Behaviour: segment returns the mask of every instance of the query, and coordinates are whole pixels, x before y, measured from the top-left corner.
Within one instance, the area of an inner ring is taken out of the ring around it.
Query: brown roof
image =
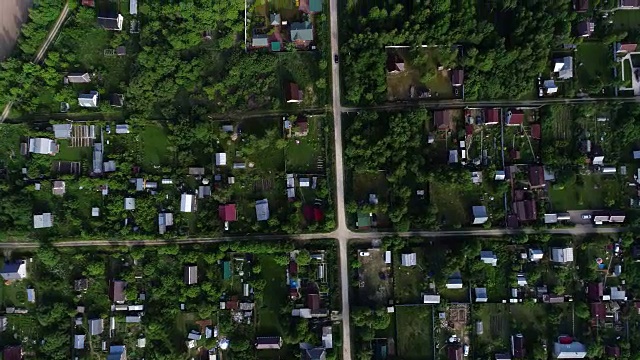
[[[626,7],[640,7],[640,0],[620,0],[620,5]]]
[[[288,101],[292,100],[297,101],[302,101],[302,91],[300,91],[299,86],[295,83],[290,83],[286,86],[285,90],[285,94],[287,102]]]
[[[462,347],[458,344],[450,344],[447,348],[447,354],[448,360],[462,360],[463,358],[463,354]]]
[[[439,130],[450,130],[452,127],[449,111],[445,110],[435,110],[434,113],[434,123],[435,127]]]
[[[538,141],[541,137],[541,128],[540,124],[532,124],[531,129],[531,137],[534,139],[538,139]]]
[[[6,360],[21,360],[22,358],[22,350],[21,346],[10,346],[12,347],[8,347],[3,350],[3,359]]]
[[[513,204],[513,209],[516,214],[519,221],[529,221],[536,220],[537,216],[536,207],[535,201],[531,200],[525,200],[521,201],[518,201]]]
[[[564,297],[559,295],[543,295],[543,302],[546,303],[564,303]]]
[[[627,52],[632,52],[636,51],[638,45],[634,43],[628,43],[624,44],[620,44],[618,51]]]
[[[574,0],[573,2],[574,10],[577,12],[585,12],[588,10],[589,4],[588,0]]]
[[[544,176],[544,172],[543,167],[538,165],[539,166],[530,166],[529,169],[529,182],[531,187],[541,187],[545,185]]]
[[[124,302],[125,300],[125,295],[124,291],[126,286],[126,282],[121,280],[111,280],[110,283],[109,290],[109,294],[111,301],[116,302]]]
[[[320,308],[320,298],[319,294],[308,294],[307,297],[307,307],[308,307],[312,310],[316,310]]]
[[[485,112],[485,123],[491,124],[495,124],[499,123],[499,109],[495,108],[490,108],[492,109],[486,109]]]
[[[604,303],[600,302],[596,303],[591,303],[590,306],[592,319],[597,320],[604,320],[606,316],[606,308]]]
[[[85,6],[94,7],[95,5],[95,1],[93,0],[82,0],[82,5]]]
[[[602,299],[604,287],[602,282],[591,282],[588,284],[587,293],[587,297],[589,301],[594,302],[600,302]]]
[[[460,69],[455,69],[451,71],[451,81],[452,85],[457,86],[462,85],[464,80],[464,70]]]

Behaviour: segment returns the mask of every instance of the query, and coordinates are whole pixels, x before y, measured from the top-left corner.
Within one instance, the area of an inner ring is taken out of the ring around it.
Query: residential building
[[[622,9],[640,9],[640,0],[619,0],[619,7]]]
[[[195,209],[195,204],[196,200],[194,195],[192,194],[187,194],[183,193],[181,196],[180,209],[181,212],[185,212],[189,213],[194,211]]]
[[[135,198],[126,197],[124,201],[124,206],[125,210],[135,210]]]
[[[283,344],[283,340],[282,337],[276,336],[270,336],[268,337],[257,337],[254,343],[256,350],[280,350]]]
[[[551,248],[551,261],[553,262],[560,263],[565,264],[563,263],[573,262],[574,260],[574,255],[573,248],[571,247],[561,248],[553,247],[555,248]]]
[[[450,360],[463,360],[463,350],[461,345],[457,342],[453,343],[447,344],[447,359]]]
[[[53,140],[46,138],[29,138],[29,152],[32,153],[42,154],[49,155],[55,155],[58,151],[58,147],[57,143]]]
[[[27,301],[30,303],[35,303],[36,301],[36,296],[35,289],[31,288],[27,288],[26,290],[27,296]]]
[[[96,318],[94,319],[89,319],[88,322],[89,334],[93,336],[102,334],[104,330],[104,319],[100,318]]]
[[[126,347],[123,345],[111,345],[109,349],[109,353],[106,360],[127,360]]]
[[[53,182],[52,189],[52,193],[55,195],[59,196],[63,196],[66,192],[66,183],[63,181],[57,180]]]
[[[90,108],[94,108],[98,107],[98,103],[99,93],[96,91],[91,91],[87,94],[80,94],[78,97],[78,102],[81,107]]]
[[[184,267],[184,283],[188,285],[197,284],[198,280],[198,269],[196,265],[190,265]]]
[[[587,351],[586,346],[579,342],[573,341],[572,337],[566,336],[560,336],[557,342],[554,343],[553,354],[555,358],[560,359],[581,359],[587,357]]]
[[[525,350],[525,343],[524,338],[522,334],[511,335],[511,353],[513,358],[516,359],[520,359],[524,358],[526,353]]]
[[[162,212],[164,213],[159,213],[158,218],[159,235],[160,234],[165,234],[168,226],[173,226],[173,213],[168,213]]]
[[[487,289],[483,287],[481,288],[476,288],[474,289],[475,297],[475,302],[488,302]]]
[[[221,153],[216,153],[215,156],[215,162],[216,166],[226,166],[227,164],[227,154],[223,152]]]
[[[122,14],[103,14],[102,16],[98,15],[97,19],[98,23],[103,29],[113,31],[122,31],[123,22],[124,18],[123,18]]]
[[[264,221],[268,220],[270,216],[269,212],[269,208],[268,199],[264,199],[256,201],[255,206],[257,221]]]
[[[524,123],[524,113],[520,111],[512,110],[510,110],[506,112],[505,123],[508,126],[522,126]]]
[[[16,281],[24,279],[27,277],[27,266],[25,260],[17,260],[12,262],[5,262],[3,267],[0,273],[0,276],[6,281]]]
[[[566,57],[555,59],[554,64],[553,72],[557,74],[556,76],[560,79],[569,79],[573,77],[573,58],[570,56],[564,56]]]
[[[85,341],[86,335],[80,335],[76,334],[74,337],[74,349],[78,350],[80,349],[84,349],[85,345]]]
[[[450,111],[446,110],[434,110],[434,125],[437,130],[442,131],[447,131],[453,129],[453,124],[452,124]]]
[[[594,31],[595,27],[595,23],[589,20],[584,20],[582,21],[581,21],[577,24],[576,29],[577,36],[582,37],[590,37]]]
[[[54,134],[54,138],[59,139],[68,139],[71,137],[72,129],[72,124],[70,123],[65,123],[63,124],[54,124],[53,127]]]
[[[333,347],[332,327],[330,326],[324,326],[322,329],[322,339],[323,347],[326,349],[332,349]]]
[[[302,350],[301,360],[326,360],[326,349],[322,347],[310,347]]]
[[[138,11],[137,6],[137,0],[129,0],[129,11],[130,15],[137,15]]]
[[[71,73],[67,74],[64,78],[64,82],[65,84],[70,83],[74,84],[77,83],[87,83],[91,82],[91,78],[90,74],[85,72],[86,73]]]
[[[299,87],[297,83],[296,83],[290,82],[292,83],[288,83],[285,87],[285,99],[287,103],[298,103],[302,102],[303,98],[303,93],[301,89],[299,89]]]
[[[544,170],[542,166],[536,165],[532,165],[534,166],[529,166],[528,173],[529,183],[531,188],[533,189],[537,188],[541,188],[545,186],[544,174]]]
[[[463,287],[463,283],[462,278],[458,277],[451,277],[447,280],[446,287],[448,289],[462,289]]]
[[[413,266],[417,265],[417,254],[415,253],[407,253],[401,255],[401,265],[407,267]]]
[[[251,43],[251,47],[256,48],[267,48],[269,45],[269,40],[267,35],[265,34],[255,34],[252,36]]]
[[[5,360],[22,360],[23,358],[23,351],[21,345],[16,345],[18,346],[8,346],[3,349],[2,356],[3,354],[2,359]]]
[[[462,69],[455,69],[450,71],[450,75],[451,81],[452,86],[461,86],[463,85],[464,77],[464,70]]]
[[[487,211],[485,206],[472,206],[473,219],[473,223],[474,225],[487,223],[488,219]]]
[[[220,219],[224,222],[232,222],[237,221],[237,213],[236,204],[222,204],[224,205],[219,205],[219,215]]]
[[[534,200],[530,199],[522,199],[524,200],[517,201],[513,203],[513,209],[517,217],[517,221],[532,221],[537,219],[537,213],[536,204]]]
[[[618,55],[626,55],[624,54],[635,52],[638,46],[638,44],[634,43],[616,43],[616,51]]]
[[[494,266],[497,266],[497,262],[498,260],[497,255],[494,254],[493,251],[481,251],[480,254],[480,260],[487,264]]]
[[[393,53],[389,53],[387,56],[387,63],[386,61],[387,69],[388,73],[392,74],[397,73],[403,72],[405,69],[405,63],[403,58],[397,54]]]
[[[49,228],[53,226],[53,218],[51,213],[42,213],[44,214],[34,215],[33,218],[33,223],[34,229],[47,228]]]
[[[299,45],[309,44],[308,43],[314,40],[313,29],[313,25],[309,20],[304,22],[293,22],[290,27],[291,41]]]
[[[109,296],[111,301],[118,304],[123,304],[126,300],[125,294],[126,282],[121,280],[111,280],[109,286]]]
[[[529,254],[529,260],[533,262],[534,261],[539,261],[543,259],[544,254],[542,250],[540,249],[530,249],[528,250]]]

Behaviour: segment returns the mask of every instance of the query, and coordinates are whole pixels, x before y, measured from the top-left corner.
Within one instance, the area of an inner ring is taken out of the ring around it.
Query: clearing
[[[434,352],[433,347],[433,307],[426,305],[420,305],[418,306],[396,306],[395,308],[397,335],[397,357],[404,360],[416,360],[433,359]]]

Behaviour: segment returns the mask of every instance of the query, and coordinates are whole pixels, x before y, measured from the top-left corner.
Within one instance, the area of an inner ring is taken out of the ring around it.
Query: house
[[[162,212],[164,213],[159,213],[158,217],[158,221],[159,233],[161,235],[165,233],[168,226],[173,226],[173,213],[166,213]]]
[[[141,315],[128,315],[126,316],[125,317],[125,323],[140,323],[142,319],[141,320]]]
[[[195,209],[195,196],[192,194],[187,194],[183,193],[181,196],[180,209],[181,212],[185,212],[189,213],[194,211]]]
[[[63,196],[66,192],[66,183],[63,181],[58,180],[53,182],[52,191],[53,194],[59,196]]]
[[[450,74],[451,82],[452,86],[461,86],[463,85],[464,75],[464,70],[462,69],[453,69],[455,70],[451,70]]]
[[[548,80],[544,80],[543,85],[542,85],[545,91],[546,95],[550,95],[554,94],[558,92],[558,87],[553,79],[546,79]]]
[[[495,172],[494,180],[499,181],[504,181],[506,177],[506,174],[504,170],[499,170]]]
[[[474,289],[475,295],[475,301],[478,302],[486,302],[488,301],[487,290],[486,288],[476,288]]]
[[[184,266],[184,283],[187,285],[197,284],[198,280],[197,270],[198,270],[197,266],[195,265]]]
[[[524,338],[522,334],[511,335],[511,353],[513,358],[516,359],[521,359],[525,357],[525,345]]]
[[[302,349],[301,360],[326,360],[326,349],[322,347],[308,347],[310,348],[306,348]]]
[[[458,277],[451,277],[447,280],[446,287],[448,289],[462,289],[463,287],[463,285],[462,278]]]
[[[570,56],[565,56],[567,57],[559,58],[554,60],[554,65],[553,72],[558,74],[556,76],[560,79],[569,79],[573,77],[573,58]]]
[[[220,219],[224,222],[232,222],[237,221],[237,215],[236,204],[225,204],[223,205],[219,205],[219,215]]]
[[[78,349],[84,349],[85,345],[85,341],[86,335],[79,335],[77,333],[74,337],[74,349],[80,350]]]
[[[303,93],[301,89],[300,91],[298,84],[294,83],[288,83],[285,88],[285,99],[287,103],[298,103],[302,102],[303,98]]]
[[[268,36],[264,34],[254,34],[252,37],[251,47],[256,48],[266,48],[270,45],[269,44]]]
[[[619,8],[624,9],[636,9],[640,8],[640,0],[619,0]]]
[[[490,109],[485,109],[485,119],[484,124],[487,125],[495,125],[499,123],[500,119],[500,109],[494,108],[488,108]]]
[[[555,248],[551,248],[551,261],[553,262],[560,263],[564,264],[565,263],[572,262],[574,261],[574,257],[573,248],[571,247],[561,248],[553,247]]]
[[[308,178],[299,178],[299,187],[310,187],[310,179]]]
[[[581,359],[587,357],[587,351],[586,346],[579,342],[574,341],[570,336],[558,336],[558,341],[554,343],[553,354],[555,358],[560,359]]]
[[[115,93],[110,95],[110,105],[114,107],[123,107],[124,105],[124,94],[119,94]]]
[[[0,276],[6,281],[16,281],[24,279],[27,277],[27,268],[25,260],[17,260],[13,262],[5,262],[3,267],[0,273]]]
[[[587,11],[589,7],[589,1],[587,0],[573,0],[573,8],[575,12],[582,13]]]
[[[441,302],[441,298],[440,295],[437,295],[423,294],[423,303],[426,304],[438,304]]]
[[[96,91],[91,91],[87,94],[80,94],[78,97],[78,102],[81,107],[90,108],[94,108],[98,107],[98,101],[99,93]]]
[[[521,273],[520,273],[516,275],[516,281],[518,285],[519,286],[524,287],[522,286],[527,286],[527,281],[525,275]]]
[[[333,348],[333,344],[332,339],[333,339],[332,334],[332,327],[330,326],[324,326],[322,329],[322,339],[323,347],[326,349],[331,349]]]
[[[314,40],[313,28],[313,24],[309,21],[303,22],[295,22],[291,23],[290,29],[291,41],[299,45],[304,45]]]
[[[94,318],[96,319],[89,319],[88,322],[88,326],[90,335],[94,336],[95,335],[99,335],[103,333],[104,329],[104,319],[98,318]]]
[[[87,83],[91,82],[91,78],[90,74],[85,72],[86,73],[71,73],[67,74],[64,78],[64,82],[65,84],[70,83],[74,84],[77,83]]]
[[[109,353],[106,360],[127,360],[126,348],[125,345],[111,345],[109,349]]]
[[[224,153],[216,153],[215,156],[215,160],[216,166],[226,166],[227,164],[227,154],[223,152]]]
[[[257,337],[254,343],[256,350],[280,350],[283,344],[283,340],[282,337],[276,336],[269,336],[267,337]]]
[[[18,345],[19,346],[9,346],[4,348],[2,354],[3,354],[2,359],[5,360],[22,360],[23,356],[23,354],[22,347]]]
[[[617,54],[622,55],[624,55],[628,53],[635,52],[638,46],[638,44],[630,43],[617,43],[616,46],[616,50]]]
[[[529,254],[529,260],[533,262],[542,260],[543,258],[543,251],[540,249],[530,249],[528,250]]]
[[[530,186],[532,189],[544,187],[545,185],[544,174],[544,170],[542,166],[536,165],[534,166],[529,166],[528,173],[529,182]]]
[[[583,20],[577,24],[576,29],[577,36],[582,37],[589,37],[594,31],[595,27],[595,23],[589,20]]]
[[[300,117],[295,121],[294,126],[294,136],[299,137],[303,137],[308,135],[308,122],[306,118],[304,117]]]
[[[592,164],[595,165],[603,166],[604,164],[604,156],[602,155],[596,155],[598,156],[593,156],[592,160]]]
[[[44,228],[48,228],[52,227],[53,218],[51,213],[44,213],[42,214],[33,216],[33,223],[34,229]]]
[[[497,266],[497,255],[496,255],[491,251],[481,251],[480,254],[480,260],[486,264],[492,265],[493,266]]]
[[[211,196],[211,186],[207,185],[202,185],[198,187],[198,198],[202,199],[203,198]]]
[[[447,359],[450,360],[463,360],[463,350],[461,345],[457,342],[455,343],[451,343],[447,345]]]
[[[604,286],[603,282],[590,282],[587,287],[587,299],[591,302],[599,302],[601,301],[604,294]]]
[[[372,214],[361,211],[357,211],[357,216],[356,225],[357,229],[367,229],[371,227],[372,225]]]
[[[403,58],[397,54],[393,53],[394,54],[390,53],[387,56],[387,62],[386,64],[388,73],[392,74],[402,72],[405,70],[405,63]]]
[[[483,224],[487,222],[488,220],[487,211],[485,206],[472,206],[473,219],[473,223],[474,225],[479,224]]]
[[[506,115],[505,122],[507,126],[519,126],[523,125],[524,121],[524,113],[520,111],[510,110],[508,110]]]
[[[126,134],[130,133],[129,125],[127,124],[116,124],[115,131],[116,134]]]
[[[132,15],[137,15],[138,12],[137,7],[137,0],[129,0],[129,13]]]
[[[124,206],[125,210],[135,210],[136,206],[135,205],[135,198],[132,198],[128,197],[124,199]]]
[[[58,147],[57,143],[53,140],[46,138],[29,138],[29,153],[32,153],[48,155],[55,155],[58,151]]]
[[[126,282],[121,280],[111,280],[109,284],[109,297],[112,302],[119,304],[123,304],[126,300],[125,294]]]
[[[59,139],[69,139],[71,136],[72,128],[72,124],[70,123],[66,123],[64,124],[54,124],[53,127],[54,134],[54,138]]]
[[[269,211],[269,206],[268,201],[267,199],[264,199],[256,201],[255,205],[257,221],[264,221],[268,220],[270,216]]]
[[[270,22],[271,26],[281,26],[282,24],[281,15],[279,14],[270,14]]]
[[[513,203],[513,208],[516,215],[518,221],[531,221],[536,220],[537,216],[536,204],[534,200],[528,199],[522,199],[524,200],[517,201]]]
[[[438,131],[447,131],[453,129],[450,113],[448,110],[434,110],[434,125]]]
[[[616,286],[617,287],[611,287],[609,290],[610,295],[610,300],[615,301],[625,301],[627,300],[626,291],[621,289],[620,288]]]
[[[417,265],[417,257],[416,253],[408,253],[406,254],[402,254],[401,257],[401,265],[406,267],[413,266]]]
[[[98,15],[97,19],[98,25],[100,25],[103,29],[113,31],[121,31],[123,23],[124,18],[123,18],[122,14],[112,15],[103,14],[102,16]]]

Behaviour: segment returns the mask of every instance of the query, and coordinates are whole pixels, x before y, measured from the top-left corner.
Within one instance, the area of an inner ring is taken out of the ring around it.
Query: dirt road
[[[28,9],[31,7],[33,0],[2,0],[0,3],[0,60],[4,60],[9,55],[13,49],[20,33],[20,29],[23,23],[27,21],[28,17]]]

